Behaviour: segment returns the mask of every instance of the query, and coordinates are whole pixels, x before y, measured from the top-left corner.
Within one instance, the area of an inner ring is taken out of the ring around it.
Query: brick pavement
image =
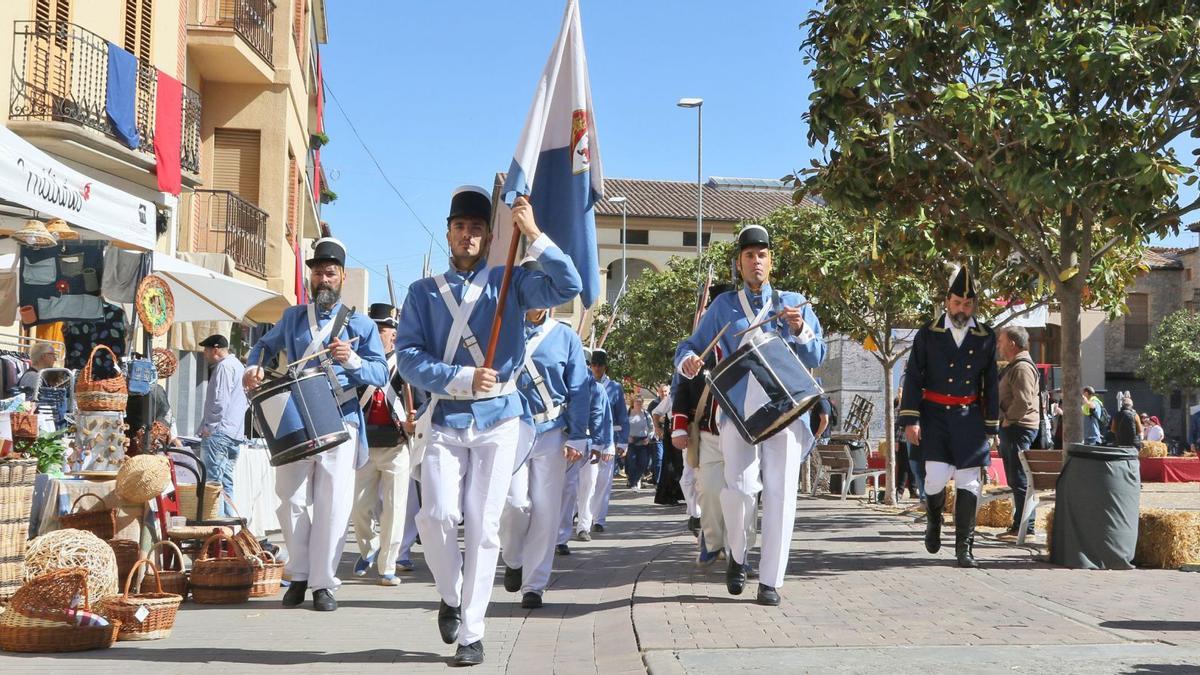
[[[885,668],[893,672],[928,672],[930,662],[968,660],[979,672],[1004,671],[1053,662],[1072,672],[1118,672],[1118,664],[1155,666],[1141,672],[1189,672],[1200,659],[1200,589],[1193,574],[1161,571],[1093,572],[1062,570],[1035,562],[1032,551],[989,540],[978,545],[984,570],[957,570],[947,550],[934,559],[921,549],[918,526],[907,519],[837,500],[802,498],[783,606],[774,610],[753,605],[753,583],[739,599],[727,596],[720,567],[698,571],[692,562],[694,541],[685,531],[683,509],[652,506],[650,496],[617,491],[608,532],[585,544],[572,542],[573,555],[559,558],[544,609],[532,612],[519,608],[519,595],[504,592],[499,577],[488,620],[487,663],[472,672],[559,673],[690,672],[865,672]],[[234,607],[184,606],[171,639],[154,642],[124,642],[107,651],[55,656],[0,655],[3,672],[82,670],[97,672],[250,672],[280,665],[307,672],[444,671],[452,649],[439,641],[436,626],[437,597],[429,573],[420,566],[399,588],[384,588],[348,575],[353,555],[346,554],[338,613],[280,609],[276,598]],[[1089,670],[1099,659],[1109,666]]]

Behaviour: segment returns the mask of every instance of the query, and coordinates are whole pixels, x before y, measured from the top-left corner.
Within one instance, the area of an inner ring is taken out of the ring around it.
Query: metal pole
[[[627,200],[621,201],[622,209],[622,272],[623,278],[622,283],[622,287],[624,287],[628,276],[627,271]]]
[[[702,255],[703,249],[703,224],[702,159],[702,104],[697,106],[698,118],[697,172],[698,207],[697,216],[697,254],[698,258]]]

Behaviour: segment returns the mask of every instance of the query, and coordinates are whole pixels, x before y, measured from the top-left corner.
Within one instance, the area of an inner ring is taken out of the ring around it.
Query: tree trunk
[[[889,359],[879,359],[884,375],[884,438],[889,451],[886,457],[885,478],[886,484],[885,503],[892,506],[896,503],[895,469],[896,447],[894,412],[892,401],[892,377],[891,368],[894,362]]]
[[[1062,436],[1064,449],[1072,443],[1082,442],[1083,436],[1082,389],[1084,385],[1081,370],[1081,327],[1082,293],[1073,282],[1060,285],[1057,294],[1060,304],[1061,322],[1061,348],[1060,361],[1063,373],[1062,394],[1063,431]]]

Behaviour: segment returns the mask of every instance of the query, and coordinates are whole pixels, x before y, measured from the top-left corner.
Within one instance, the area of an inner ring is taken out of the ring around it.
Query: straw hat
[[[54,246],[58,243],[56,236],[50,232],[47,228],[41,221],[34,219],[29,219],[22,228],[11,235],[13,239],[28,247],[36,249],[46,248]]]
[[[55,235],[60,241],[72,241],[80,239],[80,235],[71,229],[65,220],[58,218],[54,218],[47,222],[47,228],[51,234]]]

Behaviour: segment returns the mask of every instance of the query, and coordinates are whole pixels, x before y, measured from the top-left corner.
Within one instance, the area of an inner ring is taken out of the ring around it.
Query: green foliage
[[[14,443],[15,450],[38,460],[38,469],[39,473],[60,474],[65,456],[66,448],[61,439],[66,434],[66,430],[47,434],[41,435],[37,438],[32,440],[19,440]]]
[[[330,204],[335,202],[338,198],[337,193],[322,184],[320,191],[320,202],[323,204]]]
[[[1200,389],[1200,315],[1184,308],[1166,317],[1157,327],[1151,341],[1143,350],[1139,360],[1138,375],[1149,383],[1153,390],[1163,396],[1168,396],[1179,390],[1187,391]]]

